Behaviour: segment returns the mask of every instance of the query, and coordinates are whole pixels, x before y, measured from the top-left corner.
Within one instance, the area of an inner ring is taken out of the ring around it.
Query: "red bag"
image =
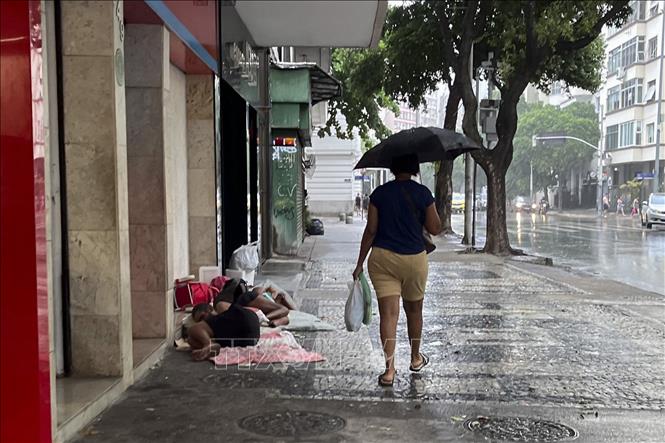
[[[193,281],[188,277],[184,279],[176,279],[174,286],[174,304],[176,310],[181,310],[188,306],[193,306],[202,303],[211,303],[212,301],[219,291],[216,288],[204,283]]]
[[[218,292],[222,291],[226,283],[231,280],[231,278],[224,276],[217,276],[211,280],[210,285],[211,287],[216,288]]]

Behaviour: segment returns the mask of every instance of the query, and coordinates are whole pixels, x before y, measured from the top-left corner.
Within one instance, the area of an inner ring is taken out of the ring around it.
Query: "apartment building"
[[[663,57],[662,44],[665,1],[630,1],[633,12],[624,25],[618,28],[611,27],[605,30],[606,50],[606,82],[600,92],[600,102],[603,108],[602,123],[605,150],[609,155],[608,183],[614,191],[627,180],[636,179],[648,180],[650,185],[643,187],[645,194],[653,189],[658,128],[658,113],[660,108],[662,122],[664,91],[660,84],[663,80],[662,61]],[[660,179],[662,184],[665,153],[661,147],[660,152]],[[660,134],[660,144],[665,143],[661,129]]]
[[[567,88],[563,82],[558,81],[553,83],[549,94],[543,92],[537,89],[535,85],[529,85],[523,95],[526,103],[534,103],[538,102],[560,108],[564,108],[574,103],[579,102],[585,103],[589,102],[593,102],[594,94],[583,89],[574,87]]]

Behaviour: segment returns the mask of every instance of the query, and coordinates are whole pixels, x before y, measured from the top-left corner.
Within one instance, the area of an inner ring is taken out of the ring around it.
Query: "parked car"
[[[453,213],[460,213],[464,212],[465,208],[465,198],[464,194],[460,193],[453,193],[451,205],[451,209]]]
[[[530,212],[531,210],[531,204],[527,198],[525,197],[519,196],[514,199],[513,204],[513,210],[516,212]]]
[[[665,193],[651,193],[648,200],[643,202],[640,214],[641,224],[651,230],[653,224],[665,224]]]

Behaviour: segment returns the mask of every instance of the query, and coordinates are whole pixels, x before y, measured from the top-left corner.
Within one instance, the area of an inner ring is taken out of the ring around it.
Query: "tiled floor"
[[[56,380],[57,415],[58,425],[61,425],[75,415],[113,385],[121,379],[114,377],[92,378],[64,377]]]
[[[107,390],[121,378],[113,377],[100,377],[96,378],[76,377],[64,377],[56,380],[57,411],[58,419],[58,425],[61,425],[82,410],[89,404],[98,398]],[[133,353],[134,367],[138,366],[165,341],[161,338],[155,339],[137,339],[133,340]]]

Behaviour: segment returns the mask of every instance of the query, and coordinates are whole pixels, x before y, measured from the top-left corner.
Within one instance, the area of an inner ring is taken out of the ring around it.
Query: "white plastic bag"
[[[257,241],[249,244],[241,246],[233,252],[230,262],[229,268],[250,271],[255,270],[259,264],[258,248]]]
[[[345,307],[345,322],[347,331],[354,332],[358,331],[363,323],[364,311],[364,298],[360,280],[356,280],[349,283],[350,292]]]

